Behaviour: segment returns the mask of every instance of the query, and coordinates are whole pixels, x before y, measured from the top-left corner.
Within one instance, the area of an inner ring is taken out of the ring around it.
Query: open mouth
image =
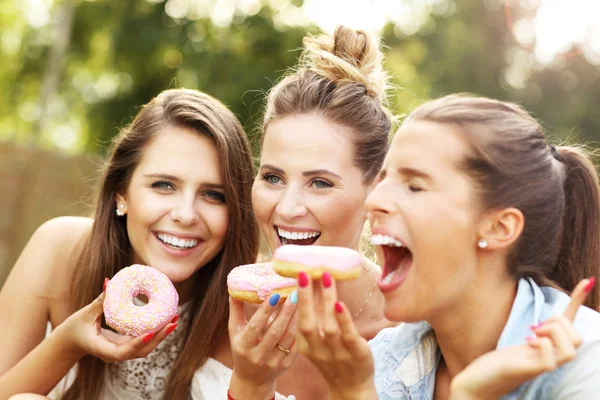
[[[158,239],[160,241],[168,247],[177,250],[188,250],[193,248],[197,246],[200,240],[196,239],[184,239],[176,237],[175,236],[163,233],[157,233],[156,236]]]
[[[381,291],[389,291],[394,289],[401,285],[408,273],[412,264],[413,258],[412,252],[401,242],[397,239],[387,235],[376,234],[371,237],[371,243],[378,246],[382,249],[384,256],[383,271],[379,283]]]
[[[319,231],[295,232],[288,231],[279,227],[273,226],[276,232],[282,245],[290,244],[301,245],[312,245],[317,241],[321,234]]]

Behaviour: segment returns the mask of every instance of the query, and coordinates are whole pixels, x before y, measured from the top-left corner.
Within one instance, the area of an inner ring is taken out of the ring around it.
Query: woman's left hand
[[[530,327],[536,336],[527,338],[527,344],[506,347],[485,354],[476,359],[453,379],[451,386],[451,400],[462,400],[498,399],[527,381],[545,372],[551,371],[576,357],[576,350],[582,343],[581,338],[572,325],[576,312],[589,293],[590,281],[586,279],[579,283],[571,295],[571,301],[564,313],[553,316],[543,323]]]
[[[334,281],[328,273],[323,274],[321,286],[321,304],[315,304],[313,286],[310,277],[302,271],[298,278],[299,285],[298,292],[298,332],[297,339],[300,352],[308,358],[320,371],[329,387],[332,399],[377,399],[374,383],[374,364],[373,357],[367,342],[358,332],[347,308],[342,302],[337,301],[336,286]]]

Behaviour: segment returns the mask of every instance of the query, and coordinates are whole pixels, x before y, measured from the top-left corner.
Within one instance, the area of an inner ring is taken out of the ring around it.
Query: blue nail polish
[[[272,306],[274,306],[278,304],[280,297],[280,295],[278,294],[274,294],[276,295],[271,296],[269,300],[269,304]]]
[[[290,296],[290,300],[292,304],[297,304],[298,299],[298,295],[297,290],[294,290]]]

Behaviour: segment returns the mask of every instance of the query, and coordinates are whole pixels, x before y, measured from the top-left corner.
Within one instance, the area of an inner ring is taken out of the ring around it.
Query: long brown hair
[[[507,207],[516,207],[523,213],[525,220],[523,231],[515,246],[509,261],[510,274],[515,278],[530,277],[540,284],[554,285],[571,292],[580,280],[590,277],[600,277],[600,193],[597,172],[584,147],[562,146],[549,146],[542,127],[531,115],[518,105],[490,99],[465,95],[450,95],[424,104],[411,113],[407,120],[422,120],[460,125],[473,151],[463,163],[464,169],[477,185],[485,209],[499,209]],[[600,308],[600,291],[597,286],[585,301],[587,306],[596,309]]]
[[[272,88],[268,96],[263,122],[263,134],[270,122],[291,115],[319,115],[331,122],[349,129],[352,133],[351,138],[354,149],[354,162],[362,170],[365,183],[371,183],[381,167],[387,151],[392,122],[392,117],[387,107],[386,93],[387,83],[387,76],[383,68],[383,55],[375,38],[364,31],[356,31],[343,26],[337,26],[333,36],[305,37],[304,42],[304,50],[295,71]]]
[[[232,112],[216,99],[197,91],[182,89],[171,89],[163,92],[143,107],[130,125],[121,130],[112,142],[112,152],[104,170],[95,209],[93,227],[78,263],[72,289],[73,305],[78,309],[90,303],[101,291],[105,277],[111,277],[132,261],[132,250],[127,233],[125,219],[115,216],[116,194],[125,192],[146,146],[164,127],[175,126],[188,128],[212,139],[220,156],[220,167],[224,182],[225,199],[230,215],[230,222],[224,247],[216,257],[196,272],[194,279],[197,283],[190,309],[191,322],[187,329],[185,342],[171,372],[164,398],[181,399],[187,398],[194,372],[203,365],[214,349],[227,334],[228,300],[226,277],[229,271],[237,265],[255,262],[258,250],[258,228],[251,206],[251,187],[254,177],[250,148],[244,131]],[[85,399],[98,399],[104,384],[105,363],[97,358],[88,355],[78,363],[78,375],[63,399],[75,400],[85,395]]]

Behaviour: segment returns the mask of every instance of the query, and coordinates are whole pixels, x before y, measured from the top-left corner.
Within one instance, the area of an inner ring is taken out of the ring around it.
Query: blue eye
[[[161,190],[174,190],[174,187],[172,183],[167,181],[161,180],[162,181],[158,181],[152,184],[152,188],[158,189]]]
[[[317,178],[318,179],[314,179],[311,183],[314,187],[319,189],[332,187],[333,185],[333,184],[325,180]]]
[[[273,185],[278,184],[281,182],[281,178],[278,176],[274,174],[270,173],[267,173],[262,175],[262,179]]]
[[[224,194],[221,193],[216,191],[207,191],[205,194],[208,198],[217,202],[223,203],[225,202],[225,198]]]

